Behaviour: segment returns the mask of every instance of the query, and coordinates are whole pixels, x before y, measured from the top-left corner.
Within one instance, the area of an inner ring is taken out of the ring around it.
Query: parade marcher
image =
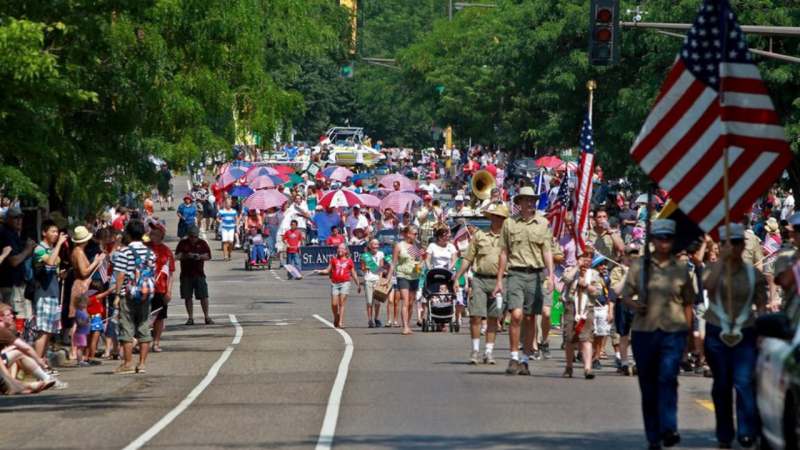
[[[745,249],[742,255],[743,261],[753,266],[758,270],[763,272],[763,267],[764,255],[761,246],[761,241],[749,227],[750,223],[750,219],[747,214],[743,214],[739,223],[745,228]]]
[[[166,229],[164,225],[152,222],[150,224],[150,241],[145,245],[153,251],[156,257],[156,267],[155,292],[151,304],[151,311],[159,310],[153,325],[153,344],[152,351],[158,353],[162,351],[160,344],[162,335],[165,327],[165,321],[168,317],[168,306],[171,300],[175,268],[175,258],[172,251],[162,242],[166,234]]]
[[[616,258],[618,253],[624,252],[624,244],[623,240],[610,224],[608,213],[602,206],[594,210],[594,226],[586,233],[586,241],[592,245],[596,253],[608,258]]]
[[[543,287],[543,293],[544,299],[541,314],[536,315],[533,324],[534,328],[533,335],[533,351],[532,356],[534,360],[550,359],[551,355],[549,344],[549,335],[552,324],[552,311],[554,296],[554,286],[548,284]],[[565,255],[558,242],[551,233],[551,249],[554,268],[565,262]],[[555,278],[563,274],[562,270],[559,275],[559,269],[556,269]],[[550,275],[545,272],[545,276]],[[541,334],[541,340],[538,339]]]
[[[612,326],[614,319],[614,305],[616,302],[616,293],[610,288],[611,282],[607,267],[608,261],[604,256],[599,255],[595,255],[592,264],[592,269],[596,271],[599,275],[601,284],[601,289],[598,296],[595,300],[594,311],[594,339],[593,350],[594,358],[592,364],[592,369],[597,370],[602,369],[601,359],[608,359],[604,350],[607,338],[612,334]]]
[[[575,345],[579,344],[584,366],[584,377],[592,380],[595,376],[592,370],[592,343],[594,338],[595,324],[594,317],[597,300],[601,294],[602,287],[600,277],[597,271],[592,268],[595,255],[593,248],[587,248],[581,256],[578,264],[566,270],[562,278],[565,284],[566,291],[562,299],[564,306],[564,339],[566,343],[566,367],[562,377],[571,379],[573,375],[573,364],[575,357]]]
[[[377,239],[373,239],[369,241],[366,251],[361,256],[361,269],[364,277],[364,281],[366,300],[366,310],[368,318],[368,328],[382,327],[382,323],[379,319],[380,309],[380,303],[374,301],[373,295],[376,285],[380,281],[383,270],[385,254],[378,249],[380,245]]]
[[[500,240],[501,251],[499,261],[499,270],[493,294],[505,293],[507,307],[511,315],[509,334],[511,358],[506,373],[513,375],[529,375],[529,360],[533,347],[534,329],[533,324],[536,314],[541,314],[544,300],[543,296],[544,270],[548,271],[548,285],[553,287],[554,271],[551,247],[551,233],[546,219],[535,215],[535,207],[539,197],[530,186],[523,187],[513,201],[520,206],[520,216],[505,221]],[[521,358],[519,354],[520,328],[524,315],[525,327],[523,343],[523,354]],[[503,284],[503,274],[508,270],[507,291]]]
[[[420,282],[421,260],[423,253],[417,246],[417,238],[419,234],[419,228],[413,225],[409,225],[403,228],[403,241],[398,243],[393,250],[392,261],[390,265],[386,279],[382,283],[389,284],[392,276],[396,273],[398,290],[402,299],[401,316],[403,327],[402,335],[410,335],[414,333],[410,328],[410,322],[413,312],[414,303]]]
[[[479,209],[480,212],[490,211],[494,210],[498,206],[507,204],[502,200],[501,190],[498,188],[492,188],[490,192],[490,198],[485,199],[480,206]]]
[[[695,295],[686,265],[672,255],[676,222],[667,218],[653,221],[651,234],[655,250],[648,262],[641,258],[633,262],[629,270],[622,292],[622,303],[636,312],[632,326],[631,338],[633,353],[637,363],[646,436],[651,449],[660,448],[661,442],[667,447],[680,443],[677,420],[678,382],[681,361],[687,345],[688,333],[693,322],[692,311]],[[647,270],[646,298],[634,301],[633,297],[640,294],[643,267],[646,262]]]
[[[161,211],[165,210],[163,203],[166,202],[168,210],[173,210],[172,203],[173,199],[172,192],[172,175],[168,167],[167,163],[163,163],[158,173],[158,179],[157,183],[158,197],[159,204]]]
[[[337,248],[337,254],[332,258],[325,270],[314,270],[313,273],[321,275],[330,275],[332,284],[331,291],[331,296],[332,300],[331,305],[334,318],[334,325],[336,328],[345,329],[344,321],[346,309],[346,303],[350,288],[350,280],[353,279],[357,286],[357,293],[361,294],[361,287],[354,263],[350,256],[349,247],[345,244],[340,244]]]
[[[180,285],[180,294],[184,301],[188,316],[187,325],[194,325],[193,298],[200,301],[202,310],[205,317],[205,324],[215,324],[209,315],[208,288],[204,267],[204,262],[212,259],[210,248],[207,243],[199,237],[200,230],[198,226],[193,226],[188,229],[187,238],[179,242],[174,252],[175,258],[181,262]]]
[[[192,196],[188,195],[184,196],[184,201],[177,209],[176,213],[179,219],[177,236],[182,239],[186,236],[188,230],[191,226],[196,224],[197,216],[197,211],[196,207],[192,202]]]
[[[239,224],[239,216],[236,210],[232,208],[232,204],[231,199],[226,199],[223,208],[220,209],[217,214],[217,219],[219,229],[221,236],[223,256],[222,261],[230,261],[234,245],[236,231]]]
[[[498,321],[503,315],[503,308],[492,295],[499,272],[500,246],[500,241],[504,223],[511,214],[505,205],[500,205],[493,210],[484,212],[485,216],[491,220],[490,230],[476,232],[464,256],[463,261],[453,279],[457,280],[466,274],[471,268],[473,272],[472,281],[472,295],[467,303],[470,316],[470,331],[472,344],[469,362],[477,365],[481,360],[486,364],[492,365],[496,364],[493,354],[497,331]],[[487,319],[486,341],[484,355],[480,358],[479,349],[482,323],[482,319]]]
[[[618,372],[624,376],[632,376],[632,371],[628,359],[628,353],[630,342],[630,332],[635,313],[633,309],[629,308],[618,301],[615,304],[614,319],[617,332],[620,337],[619,352],[620,350]],[[613,289],[618,299],[621,294],[628,271],[632,261],[638,258],[639,251],[639,247],[632,243],[625,246],[625,257],[622,265],[615,266],[610,273],[611,289]],[[633,297],[634,301],[639,298],[635,294]]]
[[[764,313],[766,301],[766,284],[764,276],[751,265],[742,261],[742,254],[745,248],[745,228],[739,224],[730,224],[730,234],[721,226],[719,232],[721,241],[729,241],[722,248],[719,261],[706,270],[705,287],[709,294],[709,303],[706,318],[705,355],[714,377],[712,392],[716,419],[716,435],[720,448],[730,448],[735,437],[744,448],[754,445],[757,434],[757,412],[753,376],[758,352],[753,309],[754,304],[759,314]],[[736,393],[736,432],[733,423],[733,393],[734,389]],[[730,304],[726,298],[729,292],[732,296]],[[726,269],[732,271],[729,279],[726,274]],[[730,279],[731,288],[727,283]]]

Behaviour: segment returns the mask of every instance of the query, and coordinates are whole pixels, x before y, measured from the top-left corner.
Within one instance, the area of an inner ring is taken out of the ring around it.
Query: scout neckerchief
[[[361,257],[365,264],[373,274],[377,272],[379,268],[372,255],[371,255],[368,251],[363,253]]]
[[[749,289],[748,297],[738,316],[733,320],[729,318],[721,302],[719,293],[720,284],[714,292],[715,302],[709,302],[709,306],[720,319],[721,327],[720,339],[730,347],[734,347],[742,340],[743,336],[741,330],[743,325],[752,313],[751,307],[754,295],[754,269],[750,264],[743,263],[747,274]]]
[[[576,311],[575,321],[579,323],[581,319],[586,320],[588,312],[588,307],[589,299],[585,289],[582,289],[580,295],[576,295],[574,300]],[[588,286],[591,282],[592,278],[592,269],[587,269],[584,275],[584,280]],[[578,279],[576,282],[576,286],[579,281]],[[578,290],[576,287],[576,294]]]

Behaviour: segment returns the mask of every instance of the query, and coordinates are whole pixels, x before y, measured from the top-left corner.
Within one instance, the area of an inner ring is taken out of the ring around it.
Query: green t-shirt
[[[464,258],[458,257],[456,261],[455,270],[457,274],[459,272],[463,259]],[[461,275],[463,276],[459,277],[458,282],[459,286],[465,286],[466,284],[466,280],[465,275]]]

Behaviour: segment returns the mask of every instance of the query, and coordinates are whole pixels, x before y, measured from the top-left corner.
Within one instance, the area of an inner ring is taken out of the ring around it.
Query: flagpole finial
[[[587,82],[586,86],[590,91],[594,91],[595,90],[597,86],[595,81],[593,80],[591,80]]]

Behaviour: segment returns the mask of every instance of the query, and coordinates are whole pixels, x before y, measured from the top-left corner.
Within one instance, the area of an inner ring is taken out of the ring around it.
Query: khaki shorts
[[[141,342],[148,342],[152,341],[151,328],[151,323],[149,319],[150,307],[149,302],[135,303],[125,300],[120,301],[119,324],[119,340],[125,342],[133,342],[135,337]]]
[[[471,283],[472,295],[469,299],[468,304],[468,309],[471,317],[492,318],[499,318],[503,316],[503,310],[497,310],[495,298],[491,295],[496,283],[496,278],[485,278],[477,276],[473,276]],[[504,287],[508,287],[504,279]],[[504,292],[508,292],[506,288]]]
[[[576,321],[575,320],[575,303],[567,298],[563,319],[564,341],[568,343],[576,343],[580,342],[593,341],[594,337],[594,309],[589,306],[585,323],[579,335],[576,335],[575,330]]]
[[[543,284],[544,276],[543,272],[526,273],[513,271],[509,271],[506,293],[507,309],[510,311],[517,309],[522,309],[524,314],[528,315],[537,314],[541,314],[544,301]]]
[[[32,303],[24,297],[25,285],[22,286],[16,286],[0,288],[0,293],[3,302],[11,306],[18,314],[17,318],[24,319],[29,319],[33,316]]]
[[[366,299],[366,306],[373,306],[373,296],[375,287],[380,280],[381,279],[373,281],[365,281],[364,288]]]
[[[182,277],[180,280],[180,288],[181,298],[190,300],[193,298],[199,300],[209,298],[206,277],[191,278],[185,277],[187,278]]]

